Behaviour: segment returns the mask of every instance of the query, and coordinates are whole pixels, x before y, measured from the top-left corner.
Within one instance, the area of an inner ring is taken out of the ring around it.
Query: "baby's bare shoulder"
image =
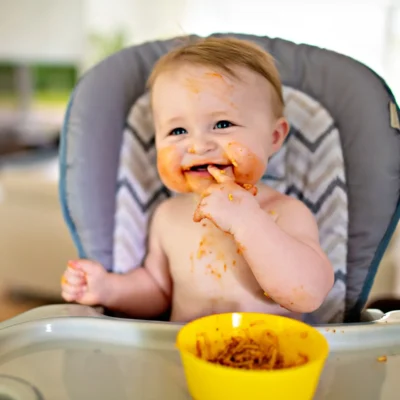
[[[305,234],[309,231],[313,237],[317,232],[317,227],[315,217],[307,206],[301,201],[297,199],[281,193],[265,185],[259,185],[259,205],[268,213],[275,215],[277,220],[278,225],[279,225],[286,230],[297,230],[296,226],[301,228]]]
[[[182,195],[177,195],[169,198],[160,203],[154,211],[152,218],[157,225],[167,223],[175,222],[188,212],[192,208],[194,203],[189,200],[188,196]]]

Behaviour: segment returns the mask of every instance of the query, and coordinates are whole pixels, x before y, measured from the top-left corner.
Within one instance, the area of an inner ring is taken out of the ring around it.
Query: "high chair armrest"
[[[44,306],[33,309],[0,323],[0,330],[11,326],[36,320],[60,317],[103,317],[101,307],[94,308],[75,304],[61,304],[59,305],[52,305]]]
[[[385,315],[381,310],[377,309],[367,309],[363,311],[362,312],[360,316],[360,322],[371,322],[379,320]]]

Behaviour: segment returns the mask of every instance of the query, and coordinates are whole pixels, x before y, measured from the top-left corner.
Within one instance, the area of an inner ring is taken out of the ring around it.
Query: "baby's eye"
[[[225,120],[221,120],[223,121],[218,121],[215,125],[215,129],[225,129],[230,127],[234,125],[229,121]]]
[[[170,135],[179,135],[186,134],[187,132],[184,128],[180,127],[173,129],[170,133]]]

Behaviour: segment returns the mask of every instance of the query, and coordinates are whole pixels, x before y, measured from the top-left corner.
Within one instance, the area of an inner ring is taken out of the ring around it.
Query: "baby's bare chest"
[[[253,292],[260,288],[242,254],[242,249],[236,243],[232,235],[222,232],[207,220],[195,224],[189,216],[182,216],[170,228],[164,242],[164,246],[168,258],[171,275],[175,290],[192,290],[194,295],[211,295],[216,292],[222,293],[231,292],[235,290]]]

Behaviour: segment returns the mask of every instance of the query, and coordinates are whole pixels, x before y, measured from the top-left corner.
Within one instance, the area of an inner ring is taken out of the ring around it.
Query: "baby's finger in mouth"
[[[207,169],[210,174],[217,182],[218,183],[223,183],[230,182],[234,180],[233,177],[228,174],[225,173],[225,170],[221,170],[215,166],[213,165],[209,165],[207,168]]]

